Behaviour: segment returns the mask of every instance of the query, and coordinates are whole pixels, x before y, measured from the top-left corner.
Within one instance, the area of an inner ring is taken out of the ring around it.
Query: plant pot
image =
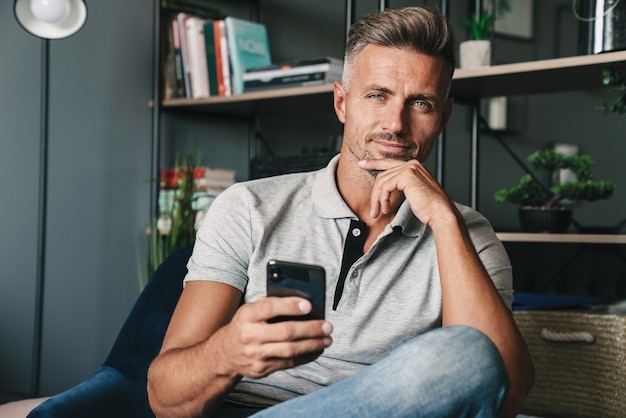
[[[476,67],[489,66],[491,62],[491,44],[489,40],[469,40],[461,43],[459,47],[460,68],[471,68]]]
[[[572,217],[572,210],[563,208],[545,208],[523,207],[519,209],[519,217],[521,225],[523,231],[529,232],[565,233],[569,228]]]

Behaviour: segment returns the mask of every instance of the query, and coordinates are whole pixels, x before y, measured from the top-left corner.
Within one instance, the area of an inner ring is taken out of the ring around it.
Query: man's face
[[[358,159],[395,158],[404,160],[417,159],[423,162],[429,154],[437,137],[446,125],[451,112],[452,100],[447,97],[449,80],[447,67],[443,58],[430,56],[406,50],[375,45],[367,45],[357,57],[348,92],[338,82],[335,87],[335,108],[338,118],[344,125],[343,151],[347,151]]]

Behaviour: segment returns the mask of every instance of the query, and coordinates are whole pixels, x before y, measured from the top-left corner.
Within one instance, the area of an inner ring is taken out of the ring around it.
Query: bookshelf
[[[483,98],[498,96],[525,95],[573,90],[581,90],[601,87],[601,74],[604,69],[611,68],[626,72],[626,50],[592,55],[576,56],[561,58],[466,69],[457,69],[453,79],[451,93],[457,101],[477,104]],[[160,95],[154,97],[154,110],[156,114],[164,110],[171,111],[196,112],[218,115],[246,117],[251,119],[260,118],[268,114],[275,114],[288,107],[303,106],[316,109],[327,109],[332,113],[332,83],[314,86],[287,88],[246,93],[224,97],[212,97],[200,99],[173,99],[161,100]],[[534,234],[502,232],[497,234],[501,240],[507,242],[538,242],[606,244],[626,244],[626,235],[582,234]],[[473,159],[471,200],[474,205],[476,190],[476,159]],[[473,129],[472,138],[473,148],[477,147],[477,129]],[[158,133],[153,140],[154,149],[158,150]],[[155,66],[160,62],[155,60]]]

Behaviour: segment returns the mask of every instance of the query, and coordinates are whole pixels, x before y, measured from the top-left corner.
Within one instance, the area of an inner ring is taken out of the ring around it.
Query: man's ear
[[[345,91],[342,84],[338,81],[334,81],[334,92],[333,90],[334,97],[334,108],[339,121],[343,124],[345,121]]]

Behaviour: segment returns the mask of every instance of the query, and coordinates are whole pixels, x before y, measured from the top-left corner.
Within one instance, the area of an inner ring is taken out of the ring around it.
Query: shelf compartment
[[[475,100],[483,97],[543,93],[568,90],[578,90],[601,87],[601,71],[606,68],[616,68],[626,72],[626,51],[621,51],[594,55],[577,56],[546,60],[456,70],[452,85],[452,95],[459,100]],[[244,114],[261,108],[266,104],[301,97],[309,99],[314,95],[327,102],[333,91],[332,83],[314,86],[272,89],[263,91],[251,92],[225,97],[212,97],[201,99],[169,99],[163,101],[163,108],[178,109],[229,114]]]

